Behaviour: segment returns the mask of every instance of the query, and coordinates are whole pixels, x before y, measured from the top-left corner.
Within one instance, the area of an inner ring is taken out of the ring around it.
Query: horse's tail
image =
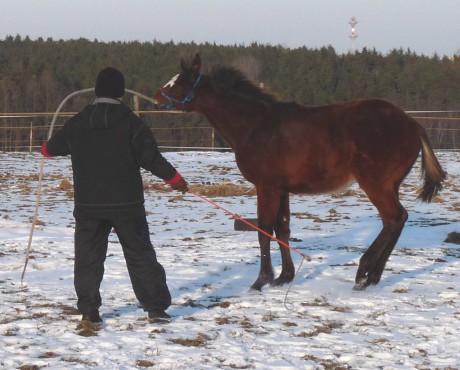
[[[421,177],[425,180],[422,188],[419,192],[417,198],[418,199],[424,202],[430,202],[442,189],[442,183],[448,174],[443,170],[430,144],[426,131],[422,128],[420,137],[422,154],[421,159]]]

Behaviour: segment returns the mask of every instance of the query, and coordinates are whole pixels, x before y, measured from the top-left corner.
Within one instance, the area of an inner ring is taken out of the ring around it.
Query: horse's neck
[[[235,104],[235,101],[230,98],[221,97],[214,94],[206,94],[197,105],[197,111],[205,116],[211,124],[219,132],[235,151],[239,146],[244,144],[255,130],[257,129],[262,119],[262,114],[257,115],[256,110],[261,108],[256,106],[252,109],[248,110],[247,103]]]

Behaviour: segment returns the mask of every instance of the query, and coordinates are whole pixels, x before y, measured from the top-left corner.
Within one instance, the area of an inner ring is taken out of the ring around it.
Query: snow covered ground
[[[120,247],[115,236],[111,237],[102,291],[103,303],[101,313],[104,321],[99,331],[77,329],[80,320],[73,288],[73,227],[71,187],[65,180],[72,182],[69,158],[46,160],[43,192],[30,260],[23,285],[20,280],[35,203],[40,155],[0,152],[0,368],[5,369],[310,369],[460,369],[460,245],[444,242],[450,232],[460,232],[460,153],[439,153],[439,159],[449,174],[443,193],[431,205],[415,202],[415,190],[420,184],[418,164],[403,185],[401,198],[410,215],[400,240],[388,263],[380,284],[360,293],[352,290],[359,258],[381,229],[378,214],[357,185],[340,195],[292,196],[292,245],[312,257],[312,262],[305,262],[291,287],[265,287],[262,292],[249,291],[260,269],[257,233],[234,231],[232,217],[189,194],[184,196],[168,191],[148,190],[146,205],[153,242],[159,259],[166,269],[173,300],[169,313],[174,317],[169,325],[151,325],[134,298]],[[251,188],[238,172],[232,153],[165,153],[197,192],[227,183]],[[242,196],[212,196],[212,200],[244,217],[255,218],[256,198],[250,193]],[[279,247],[272,242],[273,263],[279,273]],[[162,188],[160,180],[145,175],[150,188]],[[302,258],[293,255],[297,267]]]

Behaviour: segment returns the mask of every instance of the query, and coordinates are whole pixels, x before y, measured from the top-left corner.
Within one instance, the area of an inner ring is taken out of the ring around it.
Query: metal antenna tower
[[[351,33],[349,36],[351,40],[351,47],[350,51],[353,55],[355,52],[355,39],[359,36],[356,34],[356,30],[355,28],[357,23],[358,23],[355,16],[352,16],[350,21],[348,23],[350,24],[351,28]]]

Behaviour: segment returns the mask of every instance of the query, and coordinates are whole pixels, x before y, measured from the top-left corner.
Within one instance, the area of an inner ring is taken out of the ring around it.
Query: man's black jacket
[[[145,214],[144,207],[144,193],[140,167],[150,172],[154,175],[164,180],[171,180],[176,174],[176,170],[162,155],[159,151],[155,140],[150,130],[131,110],[116,99],[106,98],[97,98],[94,104],[86,106],[83,110],[65,123],[64,127],[51,138],[46,145],[46,151],[48,155],[53,156],[71,155],[74,181],[75,203],[74,215],[78,218],[107,218],[111,219],[132,218]]]

